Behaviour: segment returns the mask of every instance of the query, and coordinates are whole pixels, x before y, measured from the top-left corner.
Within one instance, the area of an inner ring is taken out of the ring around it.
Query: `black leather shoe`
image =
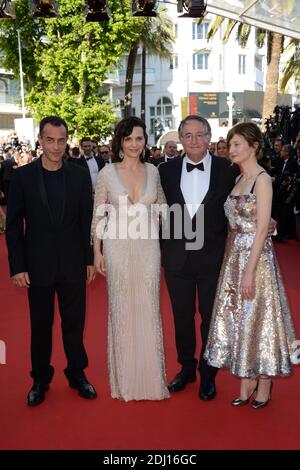
[[[88,399],[92,399],[97,398],[97,394],[95,388],[88,382],[86,378],[77,378],[79,379],[75,379],[69,380],[69,383],[70,387],[78,390],[78,394],[82,397]]]
[[[214,381],[210,381],[209,383],[203,384],[200,385],[199,394],[199,398],[202,400],[208,401],[209,400],[213,400],[216,396],[216,387]]]
[[[45,392],[50,389],[49,388],[49,384],[45,384],[40,382],[34,382],[33,386],[32,387],[27,396],[27,405],[30,406],[36,406],[42,403],[45,399]]]
[[[168,390],[171,392],[175,392],[178,391],[183,390],[188,383],[195,382],[196,380],[196,372],[193,373],[179,372],[168,386]]]

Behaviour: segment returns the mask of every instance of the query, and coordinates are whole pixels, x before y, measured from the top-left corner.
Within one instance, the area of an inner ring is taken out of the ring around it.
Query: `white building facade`
[[[176,129],[184,116],[190,112],[194,112],[195,100],[186,98],[195,95],[199,101],[213,110],[214,102],[220,98],[217,94],[221,92],[226,94],[225,101],[229,92],[242,93],[246,90],[254,92],[262,92],[264,87],[265,53],[265,48],[260,49],[255,46],[255,29],[251,31],[246,47],[241,47],[236,39],[236,28],[231,34],[227,44],[222,44],[223,26],[209,42],[207,36],[210,24],[214,21],[216,16],[209,14],[205,17],[201,24],[197,24],[197,19],[189,18],[179,18],[177,11],[177,1],[160,2],[172,20],[175,40],[172,47],[173,55],[171,61],[163,60],[156,56],[147,56],[146,69],[146,120],[149,136],[150,145],[156,145],[158,135],[171,129]],[[141,111],[140,101],[141,93],[141,49],[138,53],[133,82],[133,99],[132,104],[135,115],[139,116]],[[127,58],[125,56],[119,74],[120,79],[118,87],[114,85],[112,95],[114,101],[122,105],[124,98],[124,89]],[[211,123],[218,128],[222,121],[212,118]],[[224,122],[228,113],[228,105],[227,110],[223,111]],[[122,113],[120,108],[118,113],[121,118]],[[197,112],[201,112],[201,105]]]
[[[0,67],[0,134],[3,135],[8,134],[10,130],[15,128],[15,124],[14,120],[22,117],[22,111],[20,105],[21,98],[20,97],[20,89],[19,81],[15,80],[14,75],[10,72]]]

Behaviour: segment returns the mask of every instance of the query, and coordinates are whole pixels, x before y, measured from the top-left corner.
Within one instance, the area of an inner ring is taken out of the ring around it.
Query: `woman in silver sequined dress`
[[[96,187],[92,228],[92,234],[94,242],[94,260],[97,271],[107,277],[109,304],[108,333],[108,352],[110,385],[112,397],[128,400],[160,400],[169,397],[166,381],[160,309],[160,254],[157,213],[153,209],[155,204],[163,204],[165,200],[158,171],[154,165],[144,162],[143,154],[147,140],[144,122],[135,117],[122,120],[117,126],[113,142],[113,151],[117,161],[105,167],[99,174]],[[101,238],[103,243],[103,250],[101,253]]]
[[[239,397],[231,403],[236,406],[248,404],[251,396],[256,394],[251,406],[256,409],[267,405],[271,396],[271,377],[291,374],[293,362],[297,363],[296,352],[296,336],[280,272],[273,248],[271,238],[267,236],[271,216],[272,194],[271,178],[257,162],[262,143],[262,135],[258,127],[253,123],[243,123],[235,125],[228,134],[227,141],[230,159],[241,167],[242,173],[237,179],[236,184],[225,203],[225,212],[229,222],[229,231],[224,258],[219,280],[205,356],[209,364],[216,367],[228,367],[233,374],[242,378]]]

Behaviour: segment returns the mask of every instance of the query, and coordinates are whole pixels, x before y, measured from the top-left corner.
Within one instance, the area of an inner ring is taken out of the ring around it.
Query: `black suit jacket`
[[[282,181],[284,181],[287,177],[292,176],[298,172],[298,166],[297,161],[294,157],[290,157],[286,162],[286,164],[284,169],[283,171],[284,162],[285,164],[284,160],[283,162],[280,175],[279,174],[279,179]]]
[[[1,179],[4,181],[10,181],[15,170],[15,168],[13,168],[17,166],[16,160],[15,162],[14,158],[10,158],[8,159],[3,161],[1,165]]]
[[[63,163],[64,187],[63,209],[60,220],[55,223],[49,205],[43,175],[41,160],[39,159],[31,163],[17,169],[12,180],[8,202],[6,225],[6,236],[11,276],[21,272],[28,272],[31,284],[44,286],[49,285],[58,280],[66,282],[79,282],[86,278],[86,265],[93,265],[93,255],[90,240],[90,230],[93,206],[91,182],[88,173],[77,165]]]
[[[193,257],[193,265],[197,265],[197,269],[200,273],[207,274],[216,274],[219,272],[223,257],[226,237],[227,235],[227,221],[224,211],[224,204],[235,183],[235,179],[239,173],[239,168],[223,158],[212,156],[211,172],[209,188],[207,193],[202,203],[204,206],[204,244],[202,248],[197,250],[191,251],[186,250],[186,240],[184,236],[180,239],[175,239],[174,234],[174,228],[172,218],[170,224],[170,238],[162,241],[162,263],[165,268],[172,271],[177,271],[183,268],[188,255]],[[183,215],[185,201],[180,186],[183,160],[183,156],[168,162],[166,165],[160,165],[159,170],[163,189],[169,206],[177,203],[181,206]],[[195,230],[196,215],[192,218],[193,230]]]

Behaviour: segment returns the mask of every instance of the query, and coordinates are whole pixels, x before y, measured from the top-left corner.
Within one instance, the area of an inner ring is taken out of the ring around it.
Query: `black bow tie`
[[[90,160],[91,159],[95,157],[91,156],[89,157],[85,157],[86,161]]]
[[[187,162],[186,165],[187,172],[190,172],[196,168],[199,170],[204,171],[204,167],[203,162],[198,163],[200,164],[194,165],[192,164]]]

